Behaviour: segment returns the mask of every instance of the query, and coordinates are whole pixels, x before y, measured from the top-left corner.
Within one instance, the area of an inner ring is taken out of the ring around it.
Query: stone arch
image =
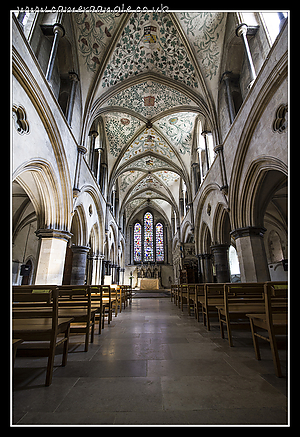
[[[76,208],[74,212],[71,229],[71,233],[73,234],[72,239],[72,243],[77,246],[87,246],[88,242],[87,221],[83,205],[79,204]]]
[[[64,219],[63,212],[68,200],[62,198],[61,194],[57,189],[59,182],[57,177],[51,164],[45,160],[41,159],[36,160],[31,160],[25,163],[16,170],[13,175],[13,179],[24,189],[34,206],[37,216],[37,229],[58,229],[67,230],[63,225]]]
[[[204,254],[208,254],[212,252],[211,251],[212,239],[210,230],[206,222],[202,222],[201,229],[199,236],[199,240],[198,244],[200,249],[200,253]]]
[[[231,237],[230,236],[230,232],[231,230],[229,214],[228,210],[225,205],[219,202],[215,210],[213,222],[212,236],[214,244],[230,244]]]
[[[21,57],[13,47],[12,60],[12,72],[30,99],[47,133],[54,152],[56,162],[58,169],[58,182],[55,187],[55,193],[60,186],[60,203],[57,205],[64,205],[59,210],[59,221],[57,224],[57,229],[69,231],[71,223],[72,199],[72,187],[68,162],[64,146],[55,117],[47,101],[46,97],[42,91],[32,73]],[[17,169],[15,177],[19,174],[22,169]],[[25,163],[24,166],[32,164],[32,159],[29,164]]]
[[[258,226],[263,227],[263,220],[267,205],[274,193],[283,185],[283,186],[287,184],[287,176],[288,172],[286,164],[276,158],[267,156],[253,161],[250,165],[246,174],[243,186],[241,192],[241,196],[238,220],[241,225],[240,227],[251,226]]]

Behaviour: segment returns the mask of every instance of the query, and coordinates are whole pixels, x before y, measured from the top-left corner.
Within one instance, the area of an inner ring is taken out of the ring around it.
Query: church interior
[[[238,337],[234,352],[221,342],[218,325],[196,332],[198,326],[180,299],[182,312],[165,295],[175,297],[180,284],[262,284],[288,281],[288,41],[288,12],[232,12],[137,11],[123,13],[117,8],[104,12],[84,10],[69,13],[64,11],[39,12],[28,9],[11,13],[12,112],[11,133],[11,152],[12,286],[106,286],[111,290],[127,286],[131,293],[130,303],[95,340],[88,352],[69,354],[66,369],[55,366],[52,387],[42,387],[41,397],[47,397],[47,390],[61,390],[67,394],[81,375],[71,366],[80,363],[89,369],[94,357],[105,374],[95,383],[99,394],[98,407],[106,402],[99,381],[103,382],[103,390],[109,391],[109,376],[113,392],[119,388],[125,406],[126,379],[135,378],[138,385],[132,397],[138,397],[138,386],[147,398],[147,387],[163,391],[164,407],[157,413],[156,400],[139,415],[123,416],[118,409],[101,409],[101,421],[91,406],[91,422],[77,422],[79,403],[69,413],[64,399],[58,404],[42,400],[43,424],[61,416],[62,423],[118,423],[162,424],[252,423],[265,417],[268,423],[286,423],[287,414],[285,385],[288,377],[276,379],[269,345],[263,352],[268,358],[264,394],[257,392],[258,405],[245,405],[240,417],[220,414],[220,404],[208,401],[209,407],[190,407],[180,407],[171,398],[181,391],[179,366],[173,376],[163,372],[163,361],[186,361],[192,371],[181,374],[192,393],[200,378],[209,398],[209,373],[192,370],[202,360],[216,369],[215,379],[234,381],[233,368],[239,377],[252,378],[256,388],[261,384],[261,371],[254,356],[251,331],[247,340]],[[35,423],[38,409],[33,387],[29,387],[27,400],[25,388],[16,391],[16,424]],[[118,358],[117,351],[126,332],[142,346],[143,334],[151,353],[138,358]],[[119,374],[120,387],[103,364],[147,361],[146,372]],[[16,356],[14,373],[22,380],[26,365],[38,368],[40,362]],[[155,321],[160,320],[157,343],[169,327],[170,342],[157,344],[157,356],[150,347],[155,339]],[[239,358],[239,366],[232,364],[239,348],[256,363],[250,368]],[[174,344],[180,330],[192,330],[177,350]],[[205,351],[203,355],[187,348],[198,341]],[[157,292],[157,299],[137,299],[144,292]],[[83,397],[91,388],[82,381],[77,394]],[[217,364],[218,353],[212,350],[212,343],[222,355],[223,367]],[[115,361],[107,361],[99,354],[106,351]],[[150,331],[142,331],[146,320],[151,324]],[[32,403],[32,409],[23,409],[22,402]],[[280,360],[286,360],[285,350],[279,350]],[[251,388],[242,380],[243,391]],[[165,310],[165,321],[158,315]],[[219,411],[217,423],[213,411]],[[131,411],[139,412],[135,403]],[[65,377],[70,366],[71,377]],[[241,394],[235,394],[234,405]],[[111,343],[115,351],[108,352]]]

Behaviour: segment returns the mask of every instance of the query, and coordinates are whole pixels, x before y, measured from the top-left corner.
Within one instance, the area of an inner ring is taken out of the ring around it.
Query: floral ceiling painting
[[[105,124],[105,129],[108,141],[110,152],[115,158],[120,154],[121,150],[124,146],[133,136],[136,131],[142,124],[140,120],[127,114],[123,113],[111,113],[103,116]]]
[[[187,54],[186,49],[168,13],[134,13],[130,17],[115,48],[114,52],[105,69],[102,80],[102,86],[103,88],[112,86],[132,75],[136,75],[146,71],[153,71],[181,82],[193,88],[198,88],[198,81],[196,75],[194,66]]]
[[[95,73],[100,64],[103,54],[105,48],[117,26],[121,14],[109,13],[88,13],[85,12],[81,13],[74,13],[75,22],[77,26],[78,40],[78,47],[80,53],[84,59],[84,63],[88,71]]]
[[[166,136],[170,139],[172,144],[177,148],[181,154],[190,153],[191,149],[192,133],[194,126],[195,119],[197,115],[196,113],[182,112],[178,112],[180,113],[175,113],[170,116],[165,117],[154,123],[154,125],[160,128]]]
[[[176,90],[166,85],[155,82],[149,80],[149,81],[134,85],[122,91],[112,98],[107,101],[105,105],[112,106],[118,106],[130,109],[140,114],[149,119],[162,112],[168,109],[183,105],[187,105],[196,106],[196,104],[188,97]],[[149,97],[154,97],[153,106],[145,105],[145,98]]]
[[[155,12],[122,14],[110,13],[84,13],[74,13],[74,25],[77,35],[81,82],[84,76],[89,77],[97,83],[93,97],[88,87],[81,86],[83,102],[86,95],[91,97],[90,105],[98,116],[102,117],[106,140],[109,187],[117,183],[119,191],[120,213],[125,212],[127,217],[139,210],[149,200],[153,208],[158,208],[171,218],[172,210],[176,210],[176,202],[183,183],[191,193],[191,182],[188,177],[194,157],[191,146],[198,140],[194,138],[199,113],[203,114],[210,111],[210,106],[206,103],[207,96],[212,96],[216,105],[219,86],[220,67],[226,20],[226,14],[222,12],[190,12],[156,13]]]
[[[221,12],[204,12],[192,13],[184,12],[178,14],[182,24],[197,53],[204,75],[211,80],[216,75],[220,61],[222,40],[225,27],[225,14]]]

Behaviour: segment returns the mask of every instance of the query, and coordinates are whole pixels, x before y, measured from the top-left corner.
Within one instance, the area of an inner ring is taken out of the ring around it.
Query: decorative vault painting
[[[115,96],[108,100],[106,104],[109,106],[118,106],[130,109],[148,118],[151,118],[157,114],[171,108],[182,105],[191,105],[195,106],[195,104],[192,100],[173,88],[167,86],[153,81],[148,81],[134,85],[127,89],[122,91]],[[151,102],[149,96],[153,98]]]
[[[197,115],[196,113],[182,112],[178,112],[180,113],[175,113],[170,116],[167,116],[158,121],[153,124],[160,128],[163,132],[170,140],[173,146],[177,148],[181,154],[190,153],[191,147],[192,138],[192,134],[194,126],[195,119]]]
[[[110,149],[110,153],[115,157],[117,157],[124,146],[132,137],[137,129],[141,126],[142,122],[136,118],[124,113],[109,113],[109,115],[105,115],[103,116],[105,128],[106,133]]]
[[[191,13],[185,12],[183,13],[177,13],[182,25],[185,30],[188,37],[194,46],[197,53],[197,57],[199,61],[201,69],[206,77],[211,80],[217,73],[218,67],[220,63],[221,51],[221,47],[224,34],[225,24],[225,14],[221,12],[203,12]]]
[[[109,13],[84,13],[74,13],[74,18],[77,25],[78,43],[79,51],[83,57],[87,70],[94,73],[98,68],[105,48],[112,35],[114,30],[115,30],[121,14]]]
[[[180,81],[193,88],[198,88],[194,65],[187,55],[185,47],[168,13],[133,13],[125,27],[119,40],[116,45],[114,52],[105,69],[102,80],[102,86],[103,88],[112,86],[132,75],[147,71],[153,71],[158,72],[173,79]]]
[[[125,162],[144,152],[154,152],[167,158],[172,159],[175,157],[175,153],[158,135],[154,129],[150,128],[151,129],[145,129],[141,135],[130,145],[126,151],[120,164],[121,164],[124,159]]]

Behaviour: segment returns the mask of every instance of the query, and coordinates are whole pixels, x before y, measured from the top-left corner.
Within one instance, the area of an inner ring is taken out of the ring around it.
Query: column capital
[[[65,34],[65,30],[61,23],[55,23],[53,26],[53,33],[55,34],[59,34],[60,37],[63,37]]]
[[[89,252],[90,248],[88,246],[72,245],[71,248],[72,252],[75,253],[79,253],[83,254]]]
[[[247,33],[248,25],[244,23],[241,23],[241,24],[237,26],[236,31],[236,36],[240,37],[240,36],[244,34],[245,36]]]
[[[84,155],[87,151],[87,150],[84,146],[80,145],[77,145],[77,149],[80,154]]]
[[[73,71],[69,71],[68,73],[69,77],[70,80],[75,82],[79,82],[79,77],[77,73]]]
[[[225,71],[222,75],[220,80],[220,84],[223,80],[229,80],[232,76],[232,71]]]
[[[220,244],[215,244],[210,246],[211,250],[214,251],[220,250],[221,251],[227,250],[230,246],[231,245],[226,243],[222,243]]]
[[[72,236],[73,234],[67,231],[52,229],[37,229],[39,230],[35,231],[36,234],[39,239],[44,238],[52,238],[61,239],[67,242]]]
[[[91,137],[95,138],[99,135],[97,131],[93,130],[92,129],[89,133],[89,136],[93,136]]]
[[[221,152],[222,150],[223,152],[223,144],[217,144],[214,148],[214,152],[217,153]]]
[[[231,236],[236,240],[236,239],[250,236],[258,236],[262,238],[263,238],[264,233],[266,232],[266,228],[262,227],[249,226],[247,227],[239,228],[234,230],[230,232]]]

